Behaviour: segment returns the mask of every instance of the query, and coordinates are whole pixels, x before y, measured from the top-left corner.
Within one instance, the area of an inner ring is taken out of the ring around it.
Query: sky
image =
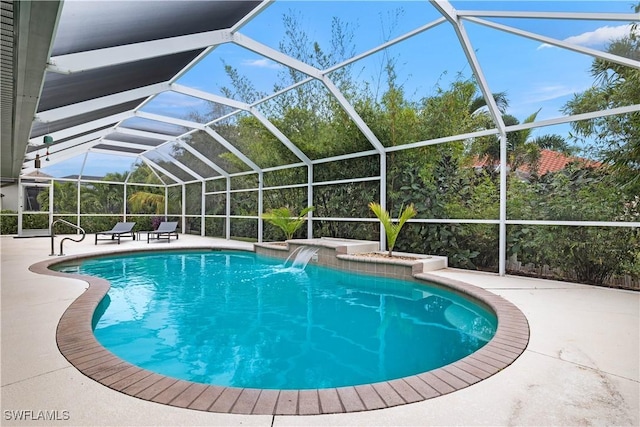
[[[561,107],[576,93],[580,93],[592,85],[593,79],[589,73],[592,57],[467,22],[465,26],[492,93],[506,92],[510,103],[509,113],[521,120],[540,109],[538,120],[562,116]],[[366,1],[333,2],[325,1],[277,1],[242,29],[241,33],[275,49],[285,37],[282,28],[283,15],[297,14],[311,40],[318,41],[325,50],[330,50],[328,34],[332,18],[337,16],[355,26],[355,52],[360,53],[438,18],[440,14],[426,1]],[[471,76],[471,69],[450,25],[445,23],[390,48],[388,54],[397,59],[398,82],[402,84],[407,95],[416,99],[434,94],[438,84],[444,87],[460,73],[466,77]],[[223,60],[255,83],[257,89],[270,93],[283,66],[233,45],[225,45],[217,48],[195,69],[182,78],[179,83],[220,94],[221,87],[231,86],[222,69]],[[628,22],[507,19],[492,19],[496,22],[602,51],[609,41],[628,32]],[[454,1],[453,6],[461,10],[482,10],[493,9],[534,11],[541,10],[572,12],[609,12],[632,13],[631,3],[625,0],[587,1],[551,1],[532,2],[524,1]],[[382,53],[354,64],[363,81],[375,82],[381,69]],[[175,100],[186,106],[197,108],[199,101],[183,96],[167,95],[164,106]]]
[[[592,57],[503,32],[465,20],[465,28],[491,92],[506,92],[510,105],[508,113],[521,120],[540,109],[537,121],[563,116],[562,108],[567,101],[593,84],[589,69],[592,63]],[[295,16],[301,26],[300,39],[305,35],[326,51],[330,51],[330,32],[333,17],[338,17],[353,30],[352,48],[357,55],[385,42],[434,21],[442,15],[427,1],[285,1],[275,2],[241,29],[240,33],[274,49],[286,38],[282,24],[284,16]],[[398,79],[408,98],[415,100],[435,94],[438,86],[445,88],[459,75],[469,79],[472,71],[451,26],[445,22],[390,48],[384,53],[379,53],[354,63],[353,70],[359,80],[377,86],[385,54],[395,59]],[[231,65],[263,92],[271,93],[285,67],[236,45],[226,44],[218,47],[178,80],[180,84],[222,95],[222,88],[232,86],[224,71],[223,63]],[[512,19],[484,18],[493,22],[603,51],[611,39],[628,34],[628,22]],[[537,1],[451,1],[455,9],[462,10],[504,10],[632,13],[632,2],[627,0]],[[158,96],[145,107],[145,111],[183,118],[190,112],[206,110],[206,103],[194,98],[170,92]],[[536,129],[537,134],[556,133],[566,137],[569,130],[568,124]],[[112,166],[116,159],[110,162],[102,158],[97,164]]]

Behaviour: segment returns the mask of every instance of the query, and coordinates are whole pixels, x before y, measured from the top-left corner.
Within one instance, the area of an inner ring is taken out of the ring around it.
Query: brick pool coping
[[[443,367],[416,375],[377,383],[335,388],[303,390],[283,390],[225,387],[192,382],[164,376],[128,363],[107,350],[95,338],[92,328],[92,318],[98,305],[110,288],[109,281],[90,276],[58,272],[49,269],[53,264],[108,255],[145,252],[150,249],[139,249],[70,256],[46,260],[28,267],[34,273],[84,280],[89,284],[88,289],[71,303],[60,319],[56,333],[57,345],[63,356],[77,369],[86,376],[113,390],[148,401],[183,408],[220,413],[267,415],[311,415],[345,413],[380,409],[427,400],[462,389],[488,378],[509,366],[525,351],[529,340],[529,327],[527,319],[517,307],[503,298],[481,288],[459,281],[424,273],[414,275],[418,279],[453,290],[487,306],[497,314],[498,322],[496,334],[485,346],[468,356]],[[185,247],[178,250],[239,250],[233,247]]]

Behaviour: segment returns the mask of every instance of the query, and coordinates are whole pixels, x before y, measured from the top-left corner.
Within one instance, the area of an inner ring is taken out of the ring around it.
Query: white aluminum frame
[[[314,186],[337,185],[359,182],[379,181],[381,204],[386,209],[386,175],[387,153],[496,134],[500,141],[500,206],[498,219],[411,219],[416,223],[497,224],[499,228],[499,274],[506,274],[506,225],[542,225],[640,227],[639,222],[583,221],[549,221],[511,220],[507,218],[507,133],[582,120],[640,111],[640,104],[589,113],[506,126],[475,54],[474,46],[466,31],[465,23],[472,23],[626,66],[640,69],[640,61],[625,58],[490,21],[484,18],[563,19],[577,20],[640,21],[637,14],[611,13],[578,13],[456,10],[447,0],[429,0],[442,17],[322,71],[241,34],[239,29],[273,2],[269,0],[263,2],[231,28],[54,57],[50,58],[46,71],[67,74],[202,48],[204,52],[192,61],[171,80],[38,113],[35,122],[48,123],[136,99],[147,98],[136,109],[50,133],[57,140],[69,138],[69,140],[49,147],[51,165],[84,153],[93,152],[116,153],[94,147],[101,144],[143,150],[141,154],[118,153],[123,156],[133,156],[147,164],[165,186],[165,196],[169,187],[180,185],[182,189],[182,225],[185,229],[185,184],[201,182],[201,234],[205,234],[205,218],[225,217],[226,239],[230,238],[231,218],[248,218],[258,220],[258,241],[263,238],[263,192],[283,188],[307,188],[307,204],[312,206]],[[328,76],[333,72],[447,22],[452,27],[484,97],[496,128],[386,148]],[[318,80],[338,102],[372,146],[371,150],[312,160],[255,107],[312,80]],[[219,44],[232,43],[305,74],[307,78],[251,104],[245,103],[175,83]],[[252,115],[299,159],[298,163],[262,169],[210,126],[242,112]],[[168,90],[231,107],[236,110],[205,124],[140,111],[156,96]],[[380,174],[376,176],[317,182],[313,181],[313,165],[373,155],[379,156]],[[244,163],[251,170],[238,173],[230,173],[182,139],[198,130],[206,133]],[[156,149],[170,143],[177,143],[219,174],[215,177],[201,176],[186,165]],[[264,187],[264,172],[303,166],[307,168],[307,182],[293,185]],[[179,136],[129,129],[122,123],[133,116],[185,127],[190,130]],[[258,216],[231,215],[231,198],[233,192],[258,192]],[[226,194],[225,215],[205,215],[206,195]],[[153,151],[194,178],[188,181],[181,180],[147,156]],[[110,140],[109,135],[115,132],[159,140],[156,147]],[[23,175],[35,170],[32,161],[36,154],[44,155],[46,148],[39,137],[30,138],[29,145],[40,147],[25,157]],[[256,173],[259,187],[248,189],[232,189],[231,178]],[[313,237],[313,220],[373,222],[374,218],[319,218],[311,212],[308,216],[307,235]],[[206,181],[225,178],[225,191],[206,192]],[[383,250],[386,243],[383,228],[380,224],[380,243]],[[126,185],[146,185],[138,183],[128,183],[128,177],[124,184],[126,216]],[[158,171],[175,182],[165,183]],[[84,167],[77,182],[94,182],[81,179]],[[77,218],[81,218],[79,200]],[[59,181],[69,181],[63,178],[53,178]],[[97,130],[113,123],[110,128]]]

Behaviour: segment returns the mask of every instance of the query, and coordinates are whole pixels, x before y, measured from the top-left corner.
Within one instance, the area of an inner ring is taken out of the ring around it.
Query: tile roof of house
[[[550,172],[556,172],[564,169],[569,164],[574,162],[581,163],[583,166],[596,168],[602,166],[601,162],[594,161],[579,157],[572,156],[568,156],[560,152],[546,149],[542,149],[540,152],[540,157],[537,163],[537,175],[540,176]],[[474,167],[484,167],[490,165],[490,160],[486,158],[484,159],[479,159],[474,162]],[[518,172],[529,175],[531,172],[531,165],[525,164],[518,167]]]
[[[562,153],[546,149],[540,150],[540,156],[537,167],[537,175],[541,176],[549,172],[556,172],[564,169],[568,164],[576,162],[586,167],[592,167],[596,168],[601,166],[602,163],[579,157],[569,156]],[[530,173],[530,165],[526,164],[520,167],[519,170],[523,172]]]

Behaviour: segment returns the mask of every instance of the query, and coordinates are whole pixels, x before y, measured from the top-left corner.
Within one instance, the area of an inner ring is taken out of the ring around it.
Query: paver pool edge
[[[71,365],[88,377],[112,389],[137,398],[178,407],[212,412],[265,415],[304,415],[342,413],[379,409],[422,401],[465,388],[500,372],[516,360],[526,349],[529,339],[529,327],[526,317],[516,306],[499,296],[470,284],[425,273],[414,275],[419,279],[456,291],[488,306],[498,317],[498,326],[494,337],[482,348],[466,357],[443,367],[416,375],[372,384],[312,390],[278,390],[226,387],[190,382],[160,375],[125,362],[104,348],[96,339],[92,330],[93,315],[99,303],[109,290],[110,285],[107,281],[94,277],[57,272],[48,268],[54,264],[107,255],[146,251],[142,249],[133,251],[117,251],[95,255],[78,255],[46,260],[30,266],[30,270],[37,273],[83,280],[89,284],[88,289],[68,306],[57,327],[56,338],[59,350]],[[228,249],[221,247],[199,247],[192,250]]]

